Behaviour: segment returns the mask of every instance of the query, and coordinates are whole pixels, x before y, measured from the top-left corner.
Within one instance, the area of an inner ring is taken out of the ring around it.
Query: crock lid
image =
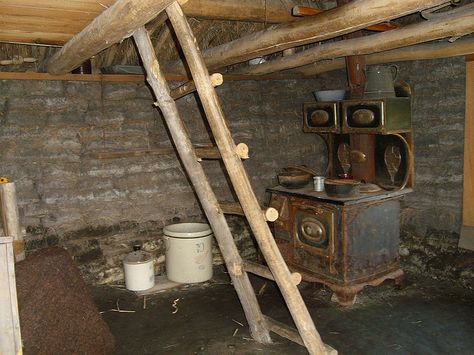
[[[194,238],[206,236],[212,233],[212,231],[209,225],[205,223],[180,223],[176,224],[169,225],[164,227],[163,231],[165,235],[172,237],[181,238]]]

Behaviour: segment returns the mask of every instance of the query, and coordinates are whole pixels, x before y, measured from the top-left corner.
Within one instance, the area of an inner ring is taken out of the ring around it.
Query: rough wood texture
[[[274,278],[269,268],[263,265],[258,264],[250,261],[244,261],[243,267],[245,271],[250,272],[254,274],[270,280],[274,280]],[[291,273],[291,278],[293,282],[296,286],[300,284],[302,280],[302,275],[296,272],[292,272],[294,273]]]
[[[316,16],[305,18],[286,24],[277,25],[255,33],[250,34],[234,41],[208,49],[203,54],[207,67],[211,70],[251,59],[260,56],[309,43],[312,43],[343,35],[392,18],[398,17],[438,5],[445,2],[445,0],[407,0],[403,1],[389,0],[374,1],[370,0],[358,0],[347,5],[324,12]],[[171,72],[179,72],[184,70],[180,63],[172,63],[169,67]]]
[[[52,74],[63,74],[69,72],[94,55],[127,37],[130,37],[137,28],[147,23],[165,9],[173,0],[119,0],[103,12],[81,31],[77,34],[59,51],[49,60],[46,67],[48,72]],[[180,3],[184,3],[188,0],[179,0]]]
[[[177,108],[176,104],[170,95],[169,89],[156,58],[152,44],[143,26],[135,32],[134,38],[147,73],[147,79],[158,101],[170,133],[179,155],[197,194],[217,240],[224,259],[227,265],[237,264],[241,265],[242,261],[225,218],[212,189],[194,151],[191,141]],[[230,274],[237,293],[242,304],[253,337],[263,343],[271,343],[271,339],[253,289],[251,284],[246,274],[238,275]]]
[[[293,16],[303,17],[306,16],[313,16],[321,13],[325,10],[323,10],[311,7],[307,7],[298,5],[292,8],[292,12]],[[366,27],[367,30],[381,32],[394,29],[400,27],[396,24],[392,22],[386,22]]]
[[[220,206],[224,213],[228,214],[232,214],[245,216],[245,214],[240,204],[236,202],[229,202],[223,201],[225,202],[220,202]],[[275,208],[269,207],[268,208],[264,208],[263,207],[262,212],[265,218],[268,222],[273,222],[277,220],[279,215],[278,212]]]
[[[172,89],[170,93],[172,98],[176,100],[189,94],[197,90],[193,81],[190,81],[174,89]],[[223,82],[223,76],[219,73],[213,73],[210,78],[212,83],[213,87],[220,86]]]
[[[279,0],[241,0],[237,1],[233,0],[191,0],[183,6],[183,11],[187,16],[192,17],[227,20],[274,23],[287,22],[295,20],[291,13],[291,7],[287,7],[283,1]]]
[[[20,261],[25,259],[25,252],[23,236],[20,223],[15,184],[10,182],[11,183],[0,184],[0,196],[2,220],[3,224],[4,235],[13,237],[13,246],[15,258],[16,261]]]
[[[205,64],[188,23],[178,3],[173,3],[166,10],[184,54],[198,91],[201,102],[217,145],[220,151],[229,176],[237,196],[260,248],[281,291],[307,349],[312,354],[322,354],[326,351],[324,345],[315,327],[312,319],[297,288],[292,282],[290,272],[280,253],[269,228],[261,213],[261,209],[256,198],[240,158],[235,152],[235,145],[227,125],[216,93],[210,82],[208,71]]]
[[[16,285],[14,259],[12,242],[14,238],[8,237],[0,237],[0,325],[0,354],[22,354],[22,345],[18,309]]]
[[[464,248],[474,250],[474,235],[473,231],[474,223],[474,201],[472,197],[474,196],[474,62],[470,61],[466,63],[466,96],[464,138],[464,151],[463,194],[463,203],[462,212],[463,226],[461,233],[459,245]]]
[[[23,261],[16,264],[17,290],[23,341],[26,354],[113,354],[115,340],[107,325],[103,320],[89,293],[88,288],[70,255],[64,249],[55,247],[43,249],[36,253],[30,255]]]
[[[442,42],[416,45],[368,55],[365,57],[367,65],[392,62],[429,59],[443,58],[466,55],[474,52],[474,39],[470,38],[466,39],[460,39],[452,43],[446,41]],[[345,62],[344,57],[330,61],[323,61],[291,70],[307,76],[315,75],[334,70],[345,68]]]
[[[259,65],[243,68],[235,73],[260,75],[306,65],[318,60],[331,59],[345,56],[369,54],[416,44],[447,37],[464,35],[474,32],[474,5],[466,5],[459,9],[454,14],[446,16],[441,16],[435,19],[378,34],[323,44],[300,52],[292,56],[278,58]]]

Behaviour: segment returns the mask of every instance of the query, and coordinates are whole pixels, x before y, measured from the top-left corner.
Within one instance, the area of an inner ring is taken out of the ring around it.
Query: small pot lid
[[[124,260],[124,263],[131,264],[137,264],[148,263],[151,259],[152,261],[152,256],[150,253],[140,250],[139,251],[135,251],[128,254],[127,255]]]

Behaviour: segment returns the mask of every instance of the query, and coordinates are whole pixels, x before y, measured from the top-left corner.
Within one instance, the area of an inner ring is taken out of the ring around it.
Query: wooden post
[[[0,198],[2,219],[3,225],[4,235],[13,237],[13,246],[15,258],[16,261],[20,261],[25,259],[25,252],[23,236],[20,224],[18,207],[17,204],[15,184],[10,182],[11,183],[6,183],[0,184]]]
[[[0,237],[0,354],[22,354],[22,346],[18,308],[16,287],[13,250],[12,243],[14,238],[8,237]]]
[[[142,26],[133,35],[147,74],[147,79],[157,99],[171,136],[183,164],[193,185],[216,238],[225,261],[227,265],[242,265],[242,260],[234,242],[231,232],[214,193],[195,152],[185,126],[179,114],[176,104],[170,95],[170,91],[155,55],[153,46],[146,31]],[[242,305],[249,324],[251,335],[258,341],[264,343],[271,343],[271,339],[253,289],[246,273],[240,275],[229,273]]]
[[[232,184],[252,230],[263,254],[280,289],[303,341],[310,354],[323,354],[327,351],[300,294],[298,289],[294,284],[291,278],[291,274],[277,246],[267,223],[262,215],[261,210],[241,160],[235,152],[235,144],[228,128],[216,93],[210,82],[207,68],[202,57],[195,38],[183,12],[178,3],[174,2],[166,10],[184,54],[192,75],[212,132],[218,146]]]

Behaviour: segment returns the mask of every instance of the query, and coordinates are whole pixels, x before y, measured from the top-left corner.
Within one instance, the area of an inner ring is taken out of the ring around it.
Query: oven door
[[[325,274],[335,274],[334,259],[335,218],[335,212],[331,209],[320,205],[314,206],[304,203],[293,205],[293,223],[294,247],[293,264],[313,272]]]

